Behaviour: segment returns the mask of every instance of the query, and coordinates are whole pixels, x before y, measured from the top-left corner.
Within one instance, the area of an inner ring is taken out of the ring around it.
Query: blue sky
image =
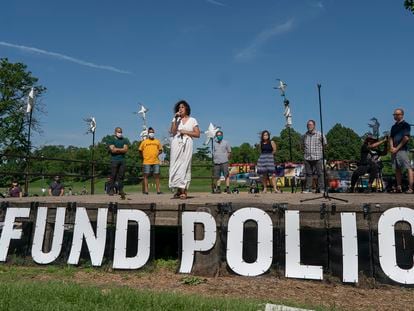
[[[413,61],[414,43],[414,15],[404,9],[403,1],[265,0],[213,0],[77,1],[40,1],[17,0],[4,2],[0,14],[0,57],[6,57],[13,62],[23,62],[48,90],[42,100],[46,107],[47,115],[41,116],[43,135],[33,134],[34,145],[55,144],[86,146],[91,143],[91,137],[85,134],[86,126],[83,119],[94,115],[97,121],[97,139],[112,133],[115,126],[123,126],[125,135],[132,140],[137,139],[143,123],[133,112],[138,110],[139,101],[149,108],[148,123],[156,129],[159,137],[165,137],[172,117],[172,106],[180,99],[186,99],[192,107],[192,114],[199,122],[202,130],[206,130],[209,122],[222,126],[226,139],[236,146],[243,142],[256,143],[261,130],[267,129],[277,135],[284,127],[282,98],[274,87],[279,77],[288,84],[287,95],[291,103],[294,129],[304,133],[307,119],[316,119],[319,127],[319,110],[316,84],[321,82],[325,133],[337,122],[350,127],[361,135],[369,130],[367,124],[371,117],[377,117],[381,125],[380,131],[388,130],[393,123],[392,112],[395,107],[405,107],[407,121],[414,123]],[[203,135],[197,145],[204,141]]]

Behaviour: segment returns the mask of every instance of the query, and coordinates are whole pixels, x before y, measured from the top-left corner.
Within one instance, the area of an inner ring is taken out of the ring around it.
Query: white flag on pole
[[[34,105],[35,97],[35,92],[33,87],[32,87],[29,93],[28,98],[27,107],[27,111],[25,112],[29,113],[31,112]]]

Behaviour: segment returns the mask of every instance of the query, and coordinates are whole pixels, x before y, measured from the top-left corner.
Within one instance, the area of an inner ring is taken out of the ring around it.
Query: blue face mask
[[[221,135],[217,136],[216,137],[217,142],[221,142],[223,140],[223,136]]]

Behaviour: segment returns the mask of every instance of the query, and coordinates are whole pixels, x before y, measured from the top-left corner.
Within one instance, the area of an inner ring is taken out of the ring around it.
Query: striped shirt
[[[310,132],[308,131],[303,135],[302,140],[302,145],[304,149],[304,159],[310,161],[318,160],[322,159],[322,135],[320,132],[316,131]],[[323,140],[324,145],[328,144],[327,143],[326,137],[324,135]]]

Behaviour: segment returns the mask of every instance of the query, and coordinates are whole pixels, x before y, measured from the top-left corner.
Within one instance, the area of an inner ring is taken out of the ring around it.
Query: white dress
[[[193,149],[193,140],[190,136],[177,133],[176,135],[172,137],[171,144],[170,162],[169,175],[169,188],[175,188],[188,189],[191,179],[191,164]],[[189,131],[193,131],[194,127],[198,126],[197,119],[190,117],[184,125],[181,120],[178,125],[177,131],[184,130]]]

